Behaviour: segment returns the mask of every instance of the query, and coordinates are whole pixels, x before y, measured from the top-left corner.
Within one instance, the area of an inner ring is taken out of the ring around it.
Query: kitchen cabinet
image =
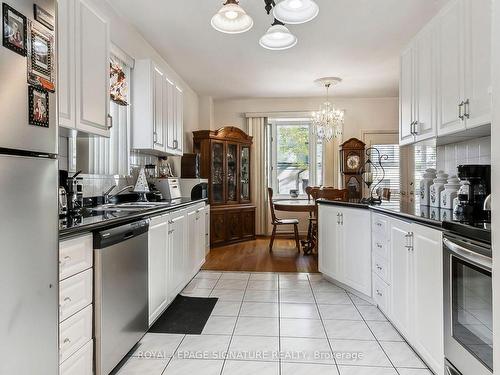
[[[160,155],[182,155],[183,145],[183,91],[169,79],[160,65],[149,59],[147,60],[136,60],[133,73],[133,83],[132,87],[135,107],[133,112],[132,143],[134,149],[140,149]]]
[[[439,61],[439,120],[438,135],[445,135],[491,123],[491,20],[492,14],[491,1],[487,0],[472,1],[468,0],[452,0],[439,17],[440,30],[439,41],[440,56]]]
[[[110,44],[109,21],[95,9],[91,4],[84,0],[59,0],[58,5],[58,53],[59,75],[58,82],[62,84],[58,87],[59,105],[59,125],[66,128],[74,129],[90,134],[109,137],[109,128],[113,123],[108,121],[109,111],[109,56]]]
[[[435,37],[436,33],[435,24],[429,24],[401,54],[400,69],[400,144],[404,145],[427,139],[435,136],[437,131],[436,107],[435,103],[436,97],[435,71],[436,49]]]
[[[182,210],[171,212],[168,223],[168,243],[170,264],[169,268],[171,272],[167,273],[171,276],[167,281],[169,299],[173,299],[183,288],[186,284],[187,278],[185,275],[186,254],[188,233],[187,232],[187,219],[186,212]]]
[[[168,286],[167,282],[168,260],[168,250],[167,232],[168,220],[169,214],[155,217],[151,219],[148,235],[148,274],[149,296],[149,324],[151,325],[160,315],[169,303],[167,292]]]
[[[392,280],[390,288],[390,299],[391,307],[387,313],[396,327],[419,353],[435,373],[443,373],[444,344],[443,333],[443,290],[442,235],[440,231],[417,224],[391,219],[390,241]]]
[[[60,375],[93,375],[93,341],[91,340],[84,346],[60,365]]]
[[[319,271],[332,278],[370,297],[372,293],[371,262],[371,229],[371,214],[369,210],[323,205],[319,206]],[[368,236],[359,235],[359,228],[368,228]]]
[[[194,277],[205,261],[205,209],[204,205],[197,205],[187,211],[187,223],[189,230],[186,265],[186,273],[187,283],[193,277]]]

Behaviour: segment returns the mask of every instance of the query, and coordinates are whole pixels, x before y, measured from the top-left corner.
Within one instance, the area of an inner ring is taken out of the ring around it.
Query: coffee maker
[[[454,208],[454,216],[455,220],[471,224],[488,222],[490,219],[487,211],[484,210],[484,203],[487,197],[491,192],[491,165],[460,165],[458,168],[458,176],[462,182],[458,195],[458,203]]]

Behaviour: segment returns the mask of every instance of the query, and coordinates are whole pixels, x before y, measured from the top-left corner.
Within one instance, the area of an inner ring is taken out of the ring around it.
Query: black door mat
[[[189,334],[201,334],[207,321],[211,314],[214,307],[219,298],[207,298],[189,297],[178,295],[167,309],[158,319],[149,330],[149,332],[156,333]]]

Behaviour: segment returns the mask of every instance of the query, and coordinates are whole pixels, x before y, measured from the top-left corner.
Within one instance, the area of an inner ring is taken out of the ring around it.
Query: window
[[[323,179],[323,143],[319,141],[313,133],[310,119],[270,119],[269,124],[270,141],[269,170],[270,183],[276,195],[288,196],[291,190],[297,190],[299,195],[304,195],[306,186],[322,185]]]
[[[401,184],[400,171],[400,149],[399,144],[374,144],[371,146],[378,150],[382,156],[386,155],[387,159],[384,157],[381,162],[385,172],[385,176],[381,182],[377,187],[377,189],[389,188],[391,191],[391,197],[390,201],[394,203],[394,208],[398,209],[400,206],[400,188]],[[375,163],[377,163],[378,154],[374,152],[371,160]],[[383,176],[377,176],[377,178],[381,178]],[[388,203],[386,206],[390,205],[392,203]]]
[[[420,192],[420,183],[423,178],[426,169],[431,168],[436,168],[437,162],[436,148],[434,145],[416,144],[414,147],[414,184],[413,188],[414,192],[416,206],[419,207],[420,203],[420,199],[418,199]]]

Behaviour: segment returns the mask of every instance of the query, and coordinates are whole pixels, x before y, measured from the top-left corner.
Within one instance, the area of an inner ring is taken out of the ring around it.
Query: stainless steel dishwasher
[[[95,276],[94,282],[95,304],[96,375],[108,375],[113,369],[143,336],[148,329],[148,236],[149,220],[142,220],[133,223],[94,233]]]

